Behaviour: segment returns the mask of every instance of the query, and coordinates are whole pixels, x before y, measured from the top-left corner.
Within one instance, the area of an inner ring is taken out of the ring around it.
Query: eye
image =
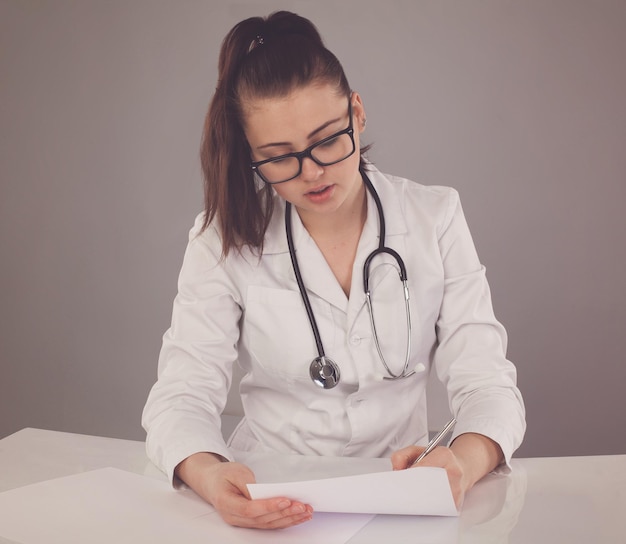
[[[339,139],[339,136],[335,136],[333,137],[327,141],[321,143],[320,142],[319,147],[325,148],[323,147],[331,147],[337,143]]]
[[[290,157],[276,157],[268,160],[273,164],[279,164],[287,161]]]

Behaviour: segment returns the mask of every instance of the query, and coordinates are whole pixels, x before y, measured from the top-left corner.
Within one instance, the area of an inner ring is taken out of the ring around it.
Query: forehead
[[[294,138],[301,138],[330,120],[343,117],[347,110],[347,97],[339,93],[336,87],[329,85],[311,85],[294,89],[287,96],[267,98],[255,98],[246,100],[243,106],[243,113],[244,129],[251,144],[265,141],[290,141]]]

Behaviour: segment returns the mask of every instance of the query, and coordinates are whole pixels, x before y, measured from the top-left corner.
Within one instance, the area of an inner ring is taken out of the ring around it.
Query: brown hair
[[[201,151],[201,162],[204,176],[205,212],[203,231],[216,217],[221,230],[223,257],[232,249],[240,250],[246,245],[255,250],[262,250],[265,233],[273,211],[272,188],[265,186],[259,189],[250,166],[250,150],[243,129],[242,103],[249,99],[286,96],[293,89],[315,82],[335,85],[339,94],[350,95],[351,90],[342,67],[335,55],[325,48],[319,33],[309,20],[289,12],[279,11],[265,18],[253,17],[240,22],[226,35],[221,48],[218,67],[218,83],[205,120]]]

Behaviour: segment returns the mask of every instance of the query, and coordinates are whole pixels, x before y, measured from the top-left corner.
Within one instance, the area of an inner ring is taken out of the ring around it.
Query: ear
[[[364,107],[362,99],[359,93],[355,91],[353,91],[351,96],[352,112],[354,120],[354,125],[355,129],[360,133],[364,131],[366,123],[366,116]]]

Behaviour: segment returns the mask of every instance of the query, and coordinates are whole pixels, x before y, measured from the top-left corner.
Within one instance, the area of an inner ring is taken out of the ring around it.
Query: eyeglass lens
[[[321,141],[309,148],[308,153],[304,153],[304,156],[308,156],[318,164],[322,166],[328,166],[339,162],[349,157],[354,151],[354,142],[351,133],[344,132]],[[294,156],[287,156],[270,161],[258,166],[258,171],[265,180],[270,183],[279,183],[296,177],[300,174],[302,157]]]

